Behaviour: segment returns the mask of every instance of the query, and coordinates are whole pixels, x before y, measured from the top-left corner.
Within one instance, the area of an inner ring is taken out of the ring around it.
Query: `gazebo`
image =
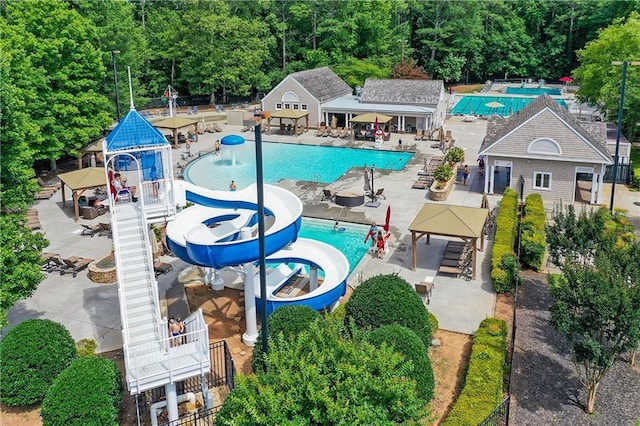
[[[417,261],[416,246],[418,240],[426,235],[428,245],[431,235],[449,236],[459,238],[466,242],[470,242],[472,247],[472,279],[476,279],[476,254],[478,237],[481,242],[480,251],[484,250],[484,232],[486,223],[490,213],[489,209],[453,205],[433,204],[425,204],[412,221],[408,228],[412,236],[412,267],[415,271]]]
[[[361,123],[373,124],[377,122],[385,125],[391,121],[393,117],[383,114],[379,114],[374,112],[375,113],[365,113],[352,118],[350,121],[351,123],[350,135],[354,135],[355,128],[354,124]]]
[[[178,130],[182,128],[190,126],[194,126],[193,130],[196,137],[196,142],[198,141],[197,120],[181,117],[172,117],[154,122],[152,124],[154,127],[162,129],[169,129],[173,130],[174,144],[175,149],[179,146],[178,135]]]
[[[106,178],[104,168],[98,167],[91,167],[57,175],[62,183],[62,203],[63,209],[66,205],[65,186],[67,186],[71,189],[74,205],[75,221],[79,221],[79,207],[78,200],[83,193],[88,189],[106,186]]]
[[[99,162],[103,164],[103,143],[105,138],[102,137],[81,148],[78,154],[78,161],[79,169],[83,169],[83,160],[85,155],[90,154],[96,156],[96,164]],[[96,165],[91,165],[93,167]]]
[[[289,109],[284,109],[282,110],[278,110],[270,113],[268,120],[269,130],[271,127],[271,121],[274,117],[279,119],[280,128],[284,127],[283,126],[283,119],[288,119],[293,121],[294,125],[294,135],[297,136],[299,135],[298,121],[303,118],[305,119],[305,131],[308,132],[309,128],[309,113],[304,111]]]

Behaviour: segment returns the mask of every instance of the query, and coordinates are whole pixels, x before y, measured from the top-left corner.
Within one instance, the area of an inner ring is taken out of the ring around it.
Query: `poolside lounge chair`
[[[378,197],[383,197],[381,198],[386,199],[386,197],[384,194],[383,196],[384,188],[379,188],[373,195],[373,197],[374,201],[378,199]]]
[[[334,197],[335,197],[335,193],[328,189],[323,189],[323,195],[321,199],[321,201],[326,201],[324,200],[333,201]]]
[[[338,136],[340,138],[345,138],[348,134],[349,130],[346,128],[341,128],[339,133]]]
[[[212,123],[211,124],[211,128],[216,132],[221,132],[223,131],[222,128],[219,127],[218,123],[214,122]]]
[[[323,135],[327,128],[326,126],[319,126],[317,130],[316,136],[323,136]]]
[[[81,235],[88,235],[92,237],[97,233],[101,232],[101,228],[99,224],[91,225],[91,226],[83,224],[80,224],[83,228]]]
[[[86,258],[79,257],[71,257],[67,259],[62,259],[63,263],[68,267],[64,271],[60,271],[62,276],[68,270],[72,271],[74,279],[76,277],[78,272],[86,268],[94,260]]]
[[[417,182],[416,180],[412,186],[412,189],[427,189],[430,187],[431,183],[429,180],[418,179]]]
[[[430,300],[432,293],[432,292],[434,285],[432,282],[424,282],[419,284],[415,284],[415,289],[417,294],[428,304],[430,304]]]
[[[415,137],[415,140],[421,140],[422,138],[423,133],[422,129],[418,129]]]
[[[59,259],[59,254],[55,253],[43,252],[41,256],[43,260],[41,264],[41,271],[50,272],[56,270],[57,266],[56,262],[52,259],[55,258]]]
[[[99,236],[106,235],[109,237],[107,238],[112,238],[112,231],[111,224],[109,223],[99,223],[100,230],[98,233]]]
[[[160,275],[165,274],[172,270],[173,270],[173,266],[171,264],[158,261],[154,262],[154,269],[155,275],[156,277]]]

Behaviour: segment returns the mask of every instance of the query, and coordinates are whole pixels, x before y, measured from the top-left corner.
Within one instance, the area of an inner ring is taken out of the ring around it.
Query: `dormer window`
[[[531,142],[527,148],[527,154],[538,154],[558,156],[562,156],[562,151],[560,145],[555,141],[551,139],[547,138],[540,138]]]

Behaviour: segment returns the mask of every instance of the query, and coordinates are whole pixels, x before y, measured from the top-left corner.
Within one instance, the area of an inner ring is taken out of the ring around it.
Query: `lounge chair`
[[[419,296],[428,304],[430,304],[430,300],[432,293],[432,292],[434,285],[432,282],[424,282],[419,284],[415,284],[415,289]]]
[[[339,133],[338,136],[340,138],[345,138],[348,134],[348,129],[346,128],[342,128]]]
[[[374,201],[378,199],[378,197],[383,197],[381,198],[386,199],[386,197],[384,194],[383,196],[384,188],[379,188],[373,195],[373,197]]]
[[[76,277],[78,272],[86,268],[94,260],[92,259],[85,258],[79,257],[71,257],[67,259],[62,259],[63,263],[67,266],[67,270],[61,271],[62,276],[68,270],[72,271],[74,279]]]
[[[56,270],[57,266],[56,262],[52,259],[55,258],[59,259],[59,254],[55,253],[43,252],[41,256],[42,257],[41,270],[41,271],[50,272]]]
[[[216,132],[222,132],[223,130],[219,126],[217,123],[213,122],[211,125],[212,129]]]
[[[328,127],[324,126],[319,126],[317,130],[316,136],[323,136]]]
[[[80,224],[83,228],[81,235],[88,235],[92,237],[97,233],[101,232],[101,228],[99,224],[91,225],[91,226],[83,224]]]
[[[431,186],[429,185],[432,183],[427,180],[418,179],[412,186],[413,189],[427,189]]]
[[[100,230],[98,233],[99,236],[106,235],[109,237],[107,238],[112,238],[112,233],[111,224],[107,223],[99,223]]]
[[[321,201],[326,201],[324,200],[333,201],[335,195],[331,190],[327,189],[323,189],[323,195]]]
[[[337,138],[342,130],[342,129],[343,128],[339,127],[335,129],[332,129],[331,132],[331,137],[336,138]]]
[[[422,129],[418,129],[415,137],[415,140],[422,140],[422,137],[423,133]]]
[[[160,275],[165,274],[172,270],[173,270],[173,266],[171,264],[157,261],[155,262],[154,263],[154,269],[155,275],[156,277]]]

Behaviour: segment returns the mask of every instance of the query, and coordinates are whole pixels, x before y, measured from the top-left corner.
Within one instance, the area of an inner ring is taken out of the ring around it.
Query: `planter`
[[[429,193],[429,199],[433,201],[446,201],[450,193],[455,185],[455,182],[459,165],[455,164],[453,167],[453,172],[452,176],[445,184],[443,188],[437,189],[439,182],[435,179],[431,186]]]
[[[89,277],[93,282],[104,284],[110,284],[117,281],[115,258],[113,254],[110,254],[97,259],[88,265]]]

